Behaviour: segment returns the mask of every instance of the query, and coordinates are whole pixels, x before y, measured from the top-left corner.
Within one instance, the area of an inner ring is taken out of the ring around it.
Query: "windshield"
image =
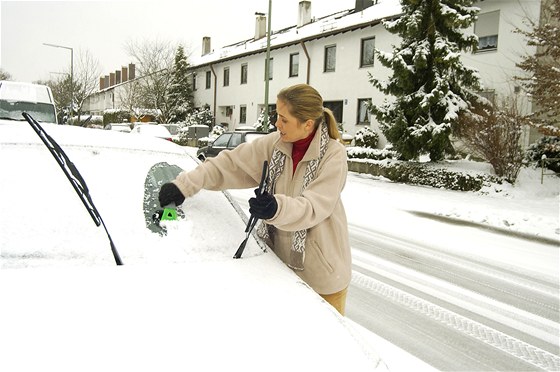
[[[179,127],[175,125],[165,125],[165,126],[169,131],[172,135],[176,135],[179,134]]]
[[[56,123],[56,116],[53,104],[30,102],[14,101],[0,100],[0,118],[5,119],[9,119],[21,121],[25,121],[22,115],[22,112],[27,112],[34,118],[40,122]]]

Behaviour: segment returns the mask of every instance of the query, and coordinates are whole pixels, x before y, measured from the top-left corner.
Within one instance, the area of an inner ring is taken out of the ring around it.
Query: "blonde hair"
[[[330,137],[340,141],[340,135],[334,115],[330,109],[323,107],[323,99],[317,90],[309,85],[305,84],[298,84],[282,89],[277,95],[277,99],[284,101],[287,104],[290,114],[303,123],[310,119],[315,121],[315,129],[324,120],[327,126]]]

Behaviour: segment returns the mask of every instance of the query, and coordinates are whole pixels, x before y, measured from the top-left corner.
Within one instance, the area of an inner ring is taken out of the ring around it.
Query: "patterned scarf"
[[[295,232],[292,239],[292,243],[288,266],[293,269],[301,271],[304,270],[305,250],[305,243],[308,230],[304,229]],[[301,193],[306,189],[310,182],[315,179],[320,162],[326,152],[329,141],[328,129],[323,120],[321,125],[320,140],[320,150],[319,157],[310,161],[307,166],[303,181]],[[278,178],[284,169],[286,155],[275,147],[269,166],[269,175],[270,179],[267,190],[270,194],[274,194],[275,185]],[[257,229],[257,235],[267,242],[271,242],[271,237],[274,233],[275,227],[271,225],[262,222]]]

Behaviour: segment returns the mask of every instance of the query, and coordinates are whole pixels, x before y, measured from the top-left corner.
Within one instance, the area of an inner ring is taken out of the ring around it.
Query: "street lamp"
[[[72,117],[73,113],[73,92],[74,88],[73,79],[73,48],[65,46],[57,45],[55,44],[43,43],[43,45],[52,47],[59,48],[67,49],[71,51],[71,75],[70,86],[71,92],[70,113],[70,117]]]

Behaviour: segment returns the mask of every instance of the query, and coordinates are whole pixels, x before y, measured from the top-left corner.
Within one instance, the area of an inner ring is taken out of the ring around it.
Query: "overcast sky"
[[[255,12],[267,12],[269,0],[187,0],[131,1],[122,0],[118,1],[1,1],[0,14],[0,67],[12,75],[13,80],[28,81],[55,79],[58,74],[69,70],[71,50],[44,46],[44,42],[73,48],[75,64],[80,52],[87,51],[99,61],[102,75],[108,74],[133,61],[123,48],[127,41],[157,40],[181,43],[195,55],[201,54],[202,36],[210,36],[213,49],[253,37],[255,28]],[[295,25],[297,20],[299,0],[272,0],[272,29],[275,30]],[[353,8],[356,0],[312,0],[312,16],[321,17],[339,11]]]

